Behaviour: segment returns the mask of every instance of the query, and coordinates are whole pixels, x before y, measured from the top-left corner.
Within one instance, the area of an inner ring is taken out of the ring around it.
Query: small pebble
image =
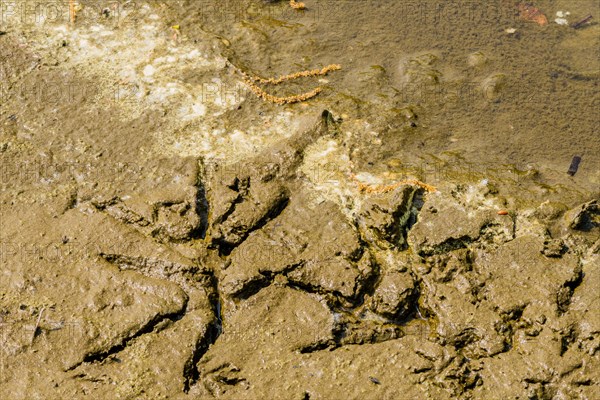
[[[149,77],[153,75],[155,71],[155,69],[152,65],[148,65],[144,68],[143,73],[144,75]]]
[[[375,384],[381,384],[381,383],[378,379],[373,377],[369,377],[370,381],[374,383]]]

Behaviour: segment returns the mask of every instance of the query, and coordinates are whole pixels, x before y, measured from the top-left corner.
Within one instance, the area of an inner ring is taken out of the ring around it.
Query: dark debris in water
[[[581,156],[576,156],[578,155],[574,156],[572,160],[569,168],[567,173],[572,176],[574,176],[577,171],[579,167],[579,165],[582,159]]]

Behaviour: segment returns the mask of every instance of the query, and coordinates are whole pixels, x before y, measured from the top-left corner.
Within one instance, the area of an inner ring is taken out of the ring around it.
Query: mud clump
[[[513,239],[513,222],[510,217],[501,218],[491,210],[472,208],[463,204],[454,197],[444,197],[435,193],[429,196],[427,203],[419,215],[419,221],[410,232],[408,236],[408,242],[420,255],[427,256],[446,253],[450,251],[465,248],[479,239],[487,237],[498,243],[503,243]]]
[[[396,319],[403,318],[413,311],[414,300],[418,295],[418,287],[417,289],[413,278],[409,273],[391,272],[385,274],[375,290],[372,299],[372,307],[373,311],[389,319]]]
[[[210,225],[211,229],[210,233],[213,243],[220,248],[221,252],[227,254],[244,240],[254,230],[261,227],[281,213],[289,200],[289,188],[297,179],[296,171],[302,162],[303,150],[309,145],[324,135],[329,134],[329,128],[332,123],[332,116],[328,111],[324,111],[320,123],[300,132],[250,160],[225,167],[211,164],[207,173],[211,178],[208,194],[208,202],[212,205]]]
[[[56,217],[39,215],[52,228],[43,239],[61,251],[55,259],[36,252],[20,259],[14,251],[2,255],[18,261],[9,277],[19,289],[2,291],[3,319],[9,325],[2,339],[10,361],[32,366],[44,359],[52,372],[32,386],[31,393],[56,392],[55,382],[60,379],[59,393],[91,393],[104,398],[117,392],[134,397],[171,397],[259,398],[275,391],[305,398],[307,393],[330,395],[339,391],[319,370],[346,384],[353,363],[360,366],[353,377],[379,393],[411,393],[418,396],[487,398],[493,392],[508,397],[588,394],[600,346],[594,282],[598,258],[594,200],[568,210],[543,203],[516,216],[498,214],[497,193],[477,186],[427,194],[419,188],[404,185],[386,193],[356,193],[356,203],[345,206],[316,195],[301,173],[305,148],[321,137],[337,138],[338,125],[327,111],[311,126],[274,145],[273,151],[231,166],[236,176],[226,178],[221,167],[181,160],[180,176],[168,190],[161,190],[160,168],[148,177],[146,194],[81,198],[76,205]],[[65,282],[82,293],[81,302],[69,303],[55,289]],[[7,393],[23,383],[23,377],[5,372],[1,386]],[[23,339],[18,333],[30,318],[40,321],[33,335]],[[9,222],[15,227],[24,224],[16,211]],[[68,350],[56,358],[56,349],[69,341]],[[15,230],[12,238],[17,243],[28,236]],[[72,321],[70,332],[61,321]],[[38,292],[26,295],[29,286]],[[364,397],[358,385],[355,395]]]
[[[391,192],[377,195],[367,199],[363,204],[359,218],[360,224],[365,232],[365,239],[375,244],[380,247],[385,248],[391,245],[398,248],[403,249],[407,247],[405,233],[410,222],[416,211],[413,206],[413,200],[419,191],[416,187],[407,186],[398,188]]]
[[[593,200],[589,202],[584,204],[578,209],[570,213],[573,216],[569,225],[571,229],[583,231],[589,231],[595,228],[600,227],[600,207],[597,200]]]
[[[288,139],[269,153],[271,157],[277,157],[278,162],[263,164],[264,156],[238,166],[247,171],[252,164],[260,166],[251,170],[260,172],[247,178],[248,182],[259,182],[253,187],[266,199],[286,199],[282,202],[262,201],[260,207],[254,207],[247,196],[238,201],[232,199],[232,208],[230,213],[218,213],[211,224],[217,231],[212,237],[214,242],[226,254],[231,253],[221,274],[220,287],[224,294],[233,298],[247,298],[279,276],[284,277],[291,283],[309,291],[326,295],[333,302],[344,303],[356,301],[366,280],[370,277],[373,267],[369,252],[362,248],[358,231],[343,215],[336,204],[327,201],[317,205],[311,203],[293,169],[299,167],[304,147],[328,132],[331,116],[325,111],[320,122],[301,136]],[[223,242],[222,237],[233,237],[237,239]],[[209,199],[213,199],[216,194],[209,192]],[[267,181],[269,186],[261,185],[262,181]],[[271,164],[274,168],[263,168]],[[231,223],[224,223],[224,218]]]

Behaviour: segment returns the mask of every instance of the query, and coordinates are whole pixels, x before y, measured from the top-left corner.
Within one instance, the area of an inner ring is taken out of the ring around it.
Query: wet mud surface
[[[600,244],[599,25],[593,20],[572,27],[555,21],[560,11],[572,24],[600,11],[595,1],[541,1],[534,5],[548,17],[545,26],[525,19],[514,1],[464,2],[305,1],[306,10],[293,10],[286,1],[195,1],[97,2],[81,0],[75,7],[77,18],[69,22],[69,6],[30,1],[0,3],[0,160],[2,166],[0,204],[0,396],[12,399],[189,399],[600,399]],[[278,106],[256,96],[245,83],[248,76],[275,77],[340,63],[342,69],[261,87],[273,96],[294,96],[321,87],[321,93],[307,101]]]

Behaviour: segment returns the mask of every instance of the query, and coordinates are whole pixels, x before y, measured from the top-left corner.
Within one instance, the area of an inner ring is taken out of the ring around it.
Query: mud
[[[541,1],[535,4],[549,19],[546,26],[522,19],[514,2],[456,2],[306,1],[306,11],[293,10],[286,1],[215,1],[79,2],[75,24],[69,22],[68,3],[0,0],[0,157],[2,166],[0,204],[0,394],[2,398],[251,399],[600,399],[600,199],[599,70],[599,7],[594,1]],[[243,74],[268,78],[335,64],[343,67],[324,76],[305,77],[268,88],[272,95],[287,96],[322,87],[322,93],[309,101],[282,106],[263,101],[244,85]],[[573,24],[590,14],[595,18],[574,28],[554,21],[559,10]],[[582,157],[575,173],[570,166],[574,156]]]

